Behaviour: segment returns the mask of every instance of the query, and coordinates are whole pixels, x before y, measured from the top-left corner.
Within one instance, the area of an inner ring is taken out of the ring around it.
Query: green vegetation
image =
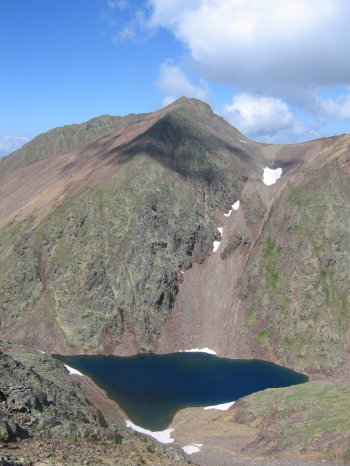
[[[260,245],[248,267],[242,282],[247,299],[247,309],[257,309],[254,319],[247,315],[247,325],[252,334],[252,340],[261,348],[267,348],[262,335],[255,333],[264,329],[274,337],[267,355],[271,356],[276,355],[279,361],[315,373],[337,371],[348,358],[348,336],[350,317],[350,236],[347,219],[350,215],[350,194],[347,175],[335,159],[307,174],[306,182],[299,185],[287,186],[274,206],[274,210],[266,227]],[[263,286],[257,286],[261,281],[263,276]],[[248,285],[254,283],[254,288]]]
[[[258,314],[258,311],[256,309],[252,309],[248,311],[247,316],[247,322],[248,326],[253,327],[256,322]]]
[[[268,349],[271,347],[270,342],[269,331],[265,329],[261,331],[255,335],[254,336],[255,343],[259,346]]]
[[[306,207],[307,206],[311,203],[312,199],[310,196],[305,196],[305,192],[304,194],[301,186],[299,186],[295,185],[295,186],[291,185],[290,187],[289,185],[289,200],[295,202],[298,206],[302,207]]]
[[[276,294],[278,290],[278,286],[279,274],[277,270],[278,264],[279,259],[282,253],[282,248],[276,245],[272,240],[271,236],[268,236],[264,244],[262,251],[262,257],[265,261],[265,285],[267,290],[272,294]]]
[[[348,434],[350,430],[350,420],[348,414],[350,407],[350,383],[309,382],[300,385],[277,389],[268,389],[251,395],[242,399],[236,405],[234,421],[245,424],[256,426],[259,430],[257,440],[249,447],[259,453],[298,452],[319,452],[339,460],[345,459],[348,454]]]

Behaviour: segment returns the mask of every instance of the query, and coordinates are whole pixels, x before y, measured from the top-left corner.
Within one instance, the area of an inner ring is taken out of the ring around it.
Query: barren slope
[[[349,136],[338,136],[290,146],[261,146],[269,167],[283,167],[283,175],[274,185],[266,186],[262,180],[262,169],[258,172],[251,171],[240,198],[240,209],[225,218],[223,209],[216,217],[216,225],[223,228],[223,237],[217,252],[210,254],[204,263],[195,265],[186,272],[178,293],[174,311],[168,320],[158,346],[159,351],[176,351],[182,345],[195,348],[209,346],[222,355],[236,358],[261,357],[312,373],[333,371],[347,366],[349,362],[348,338],[349,324],[349,285],[350,259],[348,255],[349,233]]]
[[[221,446],[210,450],[213,456],[222,448],[223,459],[230,448],[230,435],[242,460],[258,455],[301,455],[347,461],[348,425],[342,414],[348,392],[350,329],[350,136],[346,135],[293,145],[265,145],[250,141],[218,116],[205,104],[192,99],[181,99],[170,106],[155,113],[133,116],[115,129],[63,152],[44,151],[36,160],[15,153],[8,158],[0,182],[0,331],[2,338],[54,352],[75,353],[133,354],[144,351],[171,352],[189,348],[211,347],[220,355],[235,358],[264,358],[305,372],[315,379],[331,375],[336,387],[317,382],[296,390],[265,392],[238,405],[234,415],[210,418],[212,445],[218,438]],[[263,168],[283,168],[282,177],[272,186],[263,184]],[[315,438],[312,430],[322,415],[315,407],[318,403],[328,412],[333,405],[336,416],[326,416]],[[195,431],[203,416],[184,417],[188,431]],[[302,437],[295,440],[294,421],[300,421]],[[241,206],[225,216],[238,199]],[[213,240],[222,242],[213,253]],[[227,428],[227,436],[220,431]]]
[[[153,349],[167,315],[172,311],[182,270],[190,268],[193,262],[203,262],[217,234],[212,221],[217,208],[233,201],[240,193],[248,176],[247,169],[259,163],[259,145],[253,144],[254,150],[249,150],[240,142],[241,134],[214,114],[208,106],[198,101],[183,99],[154,114],[143,115],[124,126],[97,139],[39,162],[21,168],[1,178],[2,203],[0,213],[2,227],[1,258],[1,327],[6,338],[55,351],[87,350],[128,354]]]

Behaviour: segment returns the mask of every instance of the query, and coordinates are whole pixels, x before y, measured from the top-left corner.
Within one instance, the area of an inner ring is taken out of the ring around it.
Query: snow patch
[[[233,204],[232,205],[232,209],[227,213],[228,214],[224,213],[224,216],[229,217],[231,215],[232,211],[233,210],[237,211],[238,210],[240,205],[240,201],[238,200]]]
[[[247,143],[247,141],[241,140],[240,141],[240,142],[245,143]]]
[[[223,227],[218,227],[218,230],[222,236],[223,233]]]
[[[213,244],[213,252],[216,252],[219,247],[220,243],[220,241],[214,241]]]
[[[69,366],[64,364],[64,368],[65,366],[67,370],[68,370],[70,375],[76,375],[83,376],[83,374],[79,371]]]
[[[162,443],[166,444],[173,443],[175,439],[171,438],[171,434],[174,430],[173,428],[169,428],[162,431],[152,431],[148,430],[136,425],[130,421],[129,420],[125,420],[127,427],[132,428],[133,430],[150,436]]]
[[[234,401],[230,402],[221,404],[204,407],[204,410],[214,409],[222,411],[225,411],[229,409],[235,402],[236,401]]]
[[[238,200],[232,205],[232,209],[236,211],[239,209],[240,205],[240,201]]]
[[[196,452],[200,451],[200,447],[204,446],[202,445],[204,444],[190,444],[183,447],[181,448],[183,449],[185,453],[190,454],[196,453]]]
[[[206,347],[204,348],[199,349],[197,348],[193,349],[181,350],[178,352],[201,352],[216,355],[217,353],[213,350]]]
[[[282,174],[282,168],[272,169],[266,167],[264,168],[263,181],[265,185],[271,185],[276,183],[276,180],[280,178]]]
[[[45,352],[39,349],[38,350],[39,352],[43,354],[47,354]]]

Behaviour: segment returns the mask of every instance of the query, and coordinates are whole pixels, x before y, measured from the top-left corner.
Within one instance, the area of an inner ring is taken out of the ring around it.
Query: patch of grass
[[[349,464],[350,462],[350,444],[346,449],[343,455],[344,464]],[[349,154],[349,158],[350,160],[350,156]]]
[[[350,408],[349,383],[338,384],[316,381],[290,387],[265,390],[243,398],[244,403],[238,406],[235,416],[246,424],[251,424],[253,419],[254,424],[260,429],[263,442],[259,447],[267,452],[272,447],[279,451],[318,451],[324,453],[330,452],[328,441],[316,443],[327,433],[337,432],[337,439],[339,434],[343,433],[345,441],[350,429],[350,420],[348,413]],[[350,457],[348,442],[344,441],[343,446],[338,443],[340,457]]]
[[[288,352],[292,354],[300,354],[300,353],[305,347],[307,345],[307,341],[305,337],[301,334],[295,334],[294,337],[286,337],[284,340],[284,346],[287,351]]]
[[[34,220],[34,216],[30,216],[22,220],[12,222],[4,226],[0,230],[0,234],[1,240],[0,251],[2,252],[6,250],[11,244],[16,237],[30,230],[32,226]]]
[[[304,207],[310,204],[312,198],[304,195],[303,194],[301,186],[290,186],[289,189],[289,199],[294,201],[299,207],[303,206]]]
[[[271,347],[270,342],[269,331],[266,329],[265,329],[254,336],[255,343],[259,346],[265,348],[269,348]]]
[[[258,312],[256,309],[252,309],[247,312],[247,322],[248,326],[252,327],[256,322],[257,320]]]
[[[282,252],[282,248],[276,245],[272,240],[271,236],[268,236],[265,242],[264,246],[262,250],[262,256],[265,260],[265,285],[267,290],[272,294],[276,294],[278,290],[279,272],[278,274],[277,268],[278,262]]]
[[[349,321],[349,300],[348,296],[341,291],[339,289],[334,283],[331,288],[330,299],[332,307],[335,311],[336,322],[339,330],[344,334],[348,331]]]

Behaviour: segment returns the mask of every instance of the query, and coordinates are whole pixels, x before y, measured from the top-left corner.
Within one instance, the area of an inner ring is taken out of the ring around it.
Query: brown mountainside
[[[62,152],[45,155],[45,160],[33,161],[25,148],[26,158],[18,151],[8,157],[14,167],[19,159],[22,166],[2,176],[0,213],[1,237],[1,327],[4,337],[20,342],[66,352],[91,351],[131,354],[141,350],[174,351],[187,347],[210,346],[222,355],[233,357],[263,357],[312,373],[333,372],[348,365],[349,299],[348,213],[349,207],[349,135],[290,145],[265,145],[250,141],[199,101],[184,98],[155,113],[125,117],[114,130]],[[282,178],[268,187],[262,180],[264,166],[283,169]],[[223,216],[237,199],[241,207],[229,216]],[[218,252],[212,253],[212,241],[222,239]],[[216,227],[223,227],[222,238]]]
[[[268,390],[246,397],[222,416],[196,408],[179,413],[174,421],[176,444],[205,443],[207,448],[193,457],[201,464],[247,464],[301,465],[305,459],[328,460],[348,464],[350,429],[348,417],[350,322],[350,135],[345,135],[290,145],[270,145],[253,142],[212,112],[209,106],[197,100],[182,98],[158,112],[124,117],[100,117],[84,124],[54,129],[0,161],[0,339],[13,342],[2,344],[3,372],[10,382],[16,370],[25,375],[25,364],[48,359],[37,352],[11,344],[19,343],[51,353],[131,355],[142,352],[168,353],[184,349],[210,347],[220,356],[235,358],[263,358],[307,373],[313,381],[301,386]],[[27,417],[7,411],[3,433],[20,432],[10,421],[27,422]],[[282,169],[282,177],[269,186],[263,183],[264,168]],[[168,461],[144,451],[143,443],[139,448],[147,463]],[[8,386],[2,401],[0,389],[0,403],[7,406],[12,387]],[[55,427],[51,430],[65,437],[65,429]],[[93,416],[83,399],[80,407]],[[46,375],[38,371],[46,391]],[[120,453],[129,462],[129,448]],[[79,445],[78,458],[85,445]]]

